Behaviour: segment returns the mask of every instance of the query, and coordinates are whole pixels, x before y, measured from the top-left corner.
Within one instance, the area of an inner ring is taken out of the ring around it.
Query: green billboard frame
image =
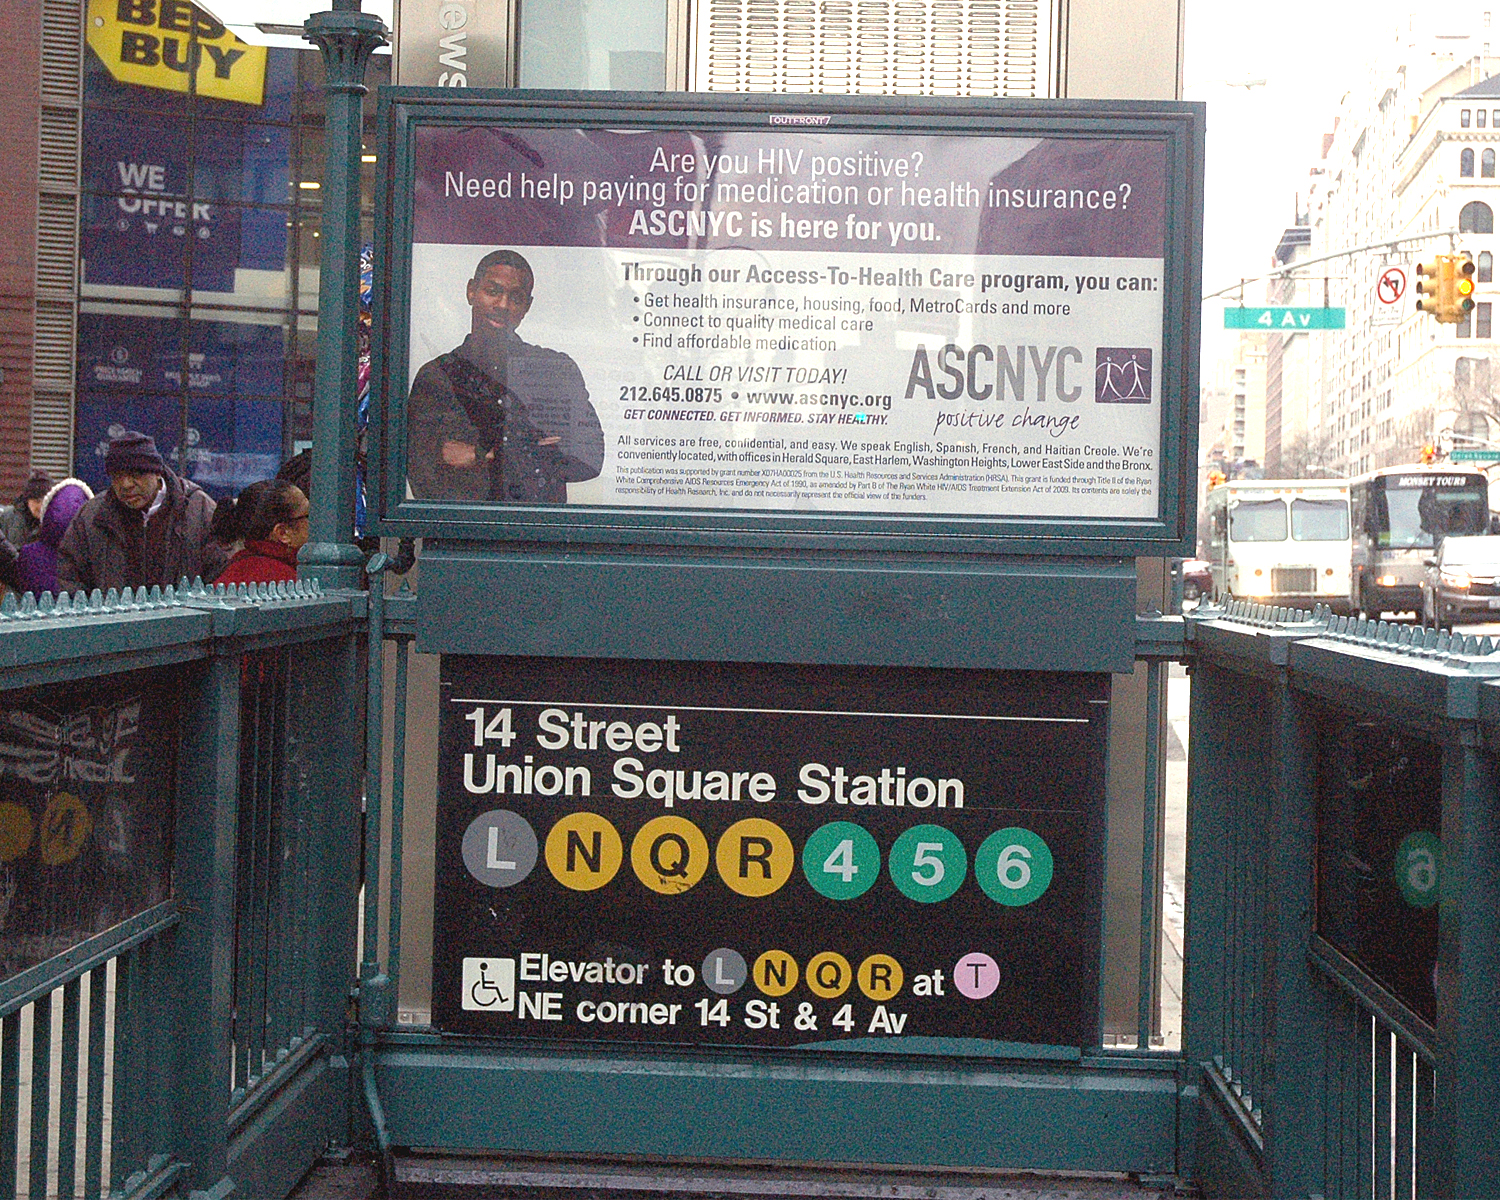
[[[926,97],[731,95],[384,88],[379,99],[380,160],[376,222],[372,397],[369,442],[372,530],[385,535],[541,546],[653,546],[691,549],[847,551],[1103,558],[1192,554],[1195,532],[1198,371],[1204,156],[1204,106],[1178,102],[985,100]],[[419,126],[744,131],[815,123],[823,131],[1159,141],[1166,151],[1159,508],[1155,519],[966,516],[511,504],[500,505],[411,499],[406,495],[405,429],[415,185],[414,136]]]

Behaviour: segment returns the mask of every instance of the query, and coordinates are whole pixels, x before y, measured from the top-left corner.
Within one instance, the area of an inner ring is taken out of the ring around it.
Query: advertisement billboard
[[[389,530],[473,535],[628,527],[632,539],[695,528],[902,536],[1090,541],[1102,549],[1181,539],[1196,405],[1196,322],[1181,298],[1195,293],[1200,110],[1186,105],[1126,105],[1130,116],[1063,104],[902,100],[899,116],[860,97],[645,100],[554,94],[457,101],[402,88],[384,97],[389,154],[382,332],[384,514]]]
[[[1108,675],[992,672],[793,667],[451,656],[442,658],[432,1020],[442,1030],[497,1037],[886,1050],[937,1048],[985,1055],[1023,1044],[1073,1050],[1097,1044]]]

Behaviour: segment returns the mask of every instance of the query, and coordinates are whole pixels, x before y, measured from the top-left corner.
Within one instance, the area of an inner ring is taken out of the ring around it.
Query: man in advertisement
[[[471,311],[471,331],[458,348],[425,364],[415,376],[408,403],[408,479],[417,499],[566,504],[568,483],[595,478],[603,467],[603,433],[578,366],[567,354],[526,343],[515,332],[531,307],[535,276],[527,260],[513,250],[499,249],[483,256],[465,290]]]

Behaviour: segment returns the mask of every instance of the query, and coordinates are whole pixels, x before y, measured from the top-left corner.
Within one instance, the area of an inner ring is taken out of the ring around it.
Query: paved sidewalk
[[[343,1162],[328,1160],[319,1162],[291,1195],[288,1200],[374,1200],[381,1195],[379,1169],[374,1155],[356,1151]]]

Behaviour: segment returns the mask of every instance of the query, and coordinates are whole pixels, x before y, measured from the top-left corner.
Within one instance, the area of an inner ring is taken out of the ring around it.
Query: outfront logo
[[[1151,402],[1153,381],[1153,351],[1149,348],[1100,347],[1096,355],[1096,403],[1114,403],[1145,404]]]

